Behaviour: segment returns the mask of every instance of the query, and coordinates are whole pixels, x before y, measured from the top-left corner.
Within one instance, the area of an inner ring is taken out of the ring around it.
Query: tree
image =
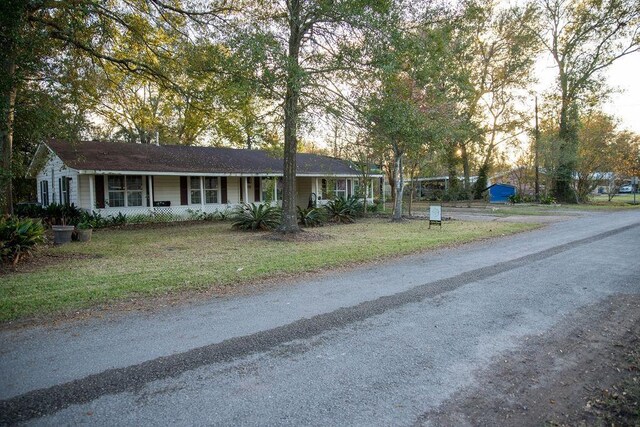
[[[617,160],[616,150],[614,146],[614,140],[616,136],[616,124],[613,118],[600,112],[593,112],[581,118],[577,137],[579,142],[577,152],[574,188],[579,201],[586,201],[591,193],[598,185],[606,173],[611,173],[616,166]]]
[[[638,34],[640,27],[640,4],[634,0],[539,0],[539,8],[543,23],[539,37],[542,43],[551,56],[557,68],[557,89],[556,98],[558,114],[557,141],[560,161],[553,177],[554,194],[557,200],[567,202],[574,202],[572,182],[577,160],[580,107],[586,103],[598,102],[604,87],[602,72],[620,57],[639,51],[640,41]]]
[[[255,60],[256,56],[263,67],[257,73],[271,91],[274,99],[279,99],[283,108],[284,136],[283,219],[280,231],[284,233],[294,233],[299,231],[296,208],[296,155],[301,117],[311,106],[321,106],[335,79],[341,74],[353,73],[355,61],[349,61],[360,56],[360,52],[364,47],[359,36],[364,30],[377,27],[379,21],[391,10],[387,0],[341,0],[337,1],[317,0],[265,0],[248,9],[248,14],[241,17],[238,23],[242,40],[238,41]]]
[[[15,103],[21,83],[32,79],[53,78],[45,71],[50,67],[62,64],[65,58],[74,55],[81,55],[99,64],[109,63],[129,73],[149,76],[170,86],[175,84],[162,71],[155,58],[171,59],[173,53],[164,49],[165,38],[157,37],[158,31],[148,31],[151,27],[165,33],[180,34],[187,38],[193,29],[185,28],[191,22],[204,32],[210,19],[230,10],[224,0],[209,2],[206,10],[194,6],[188,1],[182,6],[157,0],[111,0],[98,2],[89,0],[72,1],[62,0],[56,2],[12,0],[6,0],[0,4],[0,42],[4,48],[0,52],[2,71],[0,75],[0,111],[2,118],[0,129],[2,160],[2,208],[5,213],[11,213],[13,208],[12,172],[13,162],[13,138]],[[123,48],[113,52],[114,42],[118,36],[125,36],[118,41]],[[140,52],[145,52],[144,59],[140,60]]]
[[[392,155],[394,192],[394,207],[392,221],[400,221],[402,217],[402,202],[404,187],[404,170],[403,163],[407,152],[417,151],[427,140],[427,117],[420,107],[420,92],[411,78],[403,73],[387,77],[379,91],[371,96],[369,106],[365,113],[367,122],[371,124],[370,130],[372,137]]]

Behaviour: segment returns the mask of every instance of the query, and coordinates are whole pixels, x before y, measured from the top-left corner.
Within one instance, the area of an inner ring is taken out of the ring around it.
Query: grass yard
[[[472,209],[477,212],[485,211],[489,214],[493,216],[527,215],[534,216],[557,215],[570,215],[578,213],[581,211],[596,211],[617,210],[636,209],[640,210],[640,195],[636,195],[637,204],[633,204],[633,194],[626,194],[624,195],[616,195],[610,202],[607,196],[598,195],[593,197],[589,203],[575,204],[554,204],[550,205],[534,204],[525,203],[521,204],[491,204],[484,202],[473,201],[470,208],[468,208],[468,202],[463,201],[442,203],[444,209],[455,209],[459,208],[468,209]],[[412,206],[412,215],[427,214],[429,205],[437,202],[422,202],[414,202]],[[408,213],[408,204],[406,201],[403,205],[403,213]],[[392,207],[390,203],[386,203],[387,212],[391,212]]]
[[[451,222],[428,230],[428,222],[419,220],[391,223],[385,219],[366,219],[355,224],[323,227],[309,231],[307,236],[322,238],[299,242],[288,242],[269,239],[270,233],[250,233],[231,230],[229,223],[197,223],[149,228],[129,228],[95,231],[90,243],[74,243],[58,247],[47,247],[39,252],[31,265],[27,265],[20,271],[0,274],[0,321],[56,314],[126,299],[205,289],[212,287],[229,286],[303,272],[317,271],[455,244],[532,229],[535,224]]]

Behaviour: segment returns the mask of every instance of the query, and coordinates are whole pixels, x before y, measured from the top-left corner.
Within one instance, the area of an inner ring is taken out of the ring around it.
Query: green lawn
[[[557,215],[572,215],[582,211],[596,211],[617,210],[636,209],[640,210],[640,195],[636,195],[637,204],[633,204],[633,194],[626,194],[624,195],[616,195],[610,202],[605,194],[604,196],[599,195],[592,198],[589,203],[573,204],[557,204],[547,205],[526,203],[520,204],[491,204],[484,202],[475,201],[471,203],[471,208],[466,201],[450,202],[444,202],[442,203],[445,214],[447,209],[471,209],[477,213],[484,213],[495,216],[528,215],[534,216]],[[414,202],[412,206],[412,215],[427,214],[429,205],[437,202],[422,202]],[[406,201],[403,205],[403,213],[408,213],[408,204]],[[387,212],[391,212],[392,208],[391,203],[386,203]]]
[[[44,316],[130,298],[162,295],[219,286],[236,286],[241,283],[303,272],[316,271],[405,254],[432,248],[517,232],[534,228],[535,224],[446,222],[441,230],[437,227],[427,230],[428,222],[415,220],[392,224],[385,219],[366,219],[355,224],[323,227],[308,232],[325,238],[300,242],[286,242],[268,239],[269,233],[250,233],[231,230],[228,222],[185,224],[152,228],[129,228],[95,231],[92,242],[44,248],[24,271],[0,274],[0,321],[36,316]]]

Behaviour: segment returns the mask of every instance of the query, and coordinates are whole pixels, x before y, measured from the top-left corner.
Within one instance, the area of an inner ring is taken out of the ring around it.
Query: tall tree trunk
[[[12,171],[13,157],[13,134],[15,103],[17,91],[15,52],[15,45],[10,39],[3,49],[5,50],[2,67],[2,96],[0,109],[2,112],[2,123],[0,129],[2,165],[2,169],[0,172],[0,180],[2,188],[2,197],[0,197],[3,214],[13,214],[13,175]]]
[[[394,188],[395,198],[394,210],[392,218],[393,221],[398,221],[402,220],[402,208],[403,188],[403,184],[402,163],[403,153],[394,150],[394,176],[395,184]]]
[[[559,153],[558,166],[554,178],[553,186],[554,196],[558,202],[573,203],[576,201],[574,192],[572,188],[573,174],[576,168],[576,162],[578,142],[577,130],[578,126],[578,113],[568,93],[567,80],[566,76],[561,73],[561,103],[560,120],[558,136],[560,146]]]
[[[285,100],[284,139],[284,164],[283,187],[283,212],[282,223],[279,230],[284,233],[297,233],[300,229],[297,222],[296,201],[296,165],[298,112],[301,82],[301,74],[299,64],[299,52],[302,39],[300,18],[301,5],[300,0],[291,0],[290,5],[290,15],[289,26],[290,32],[288,46],[288,65]]]

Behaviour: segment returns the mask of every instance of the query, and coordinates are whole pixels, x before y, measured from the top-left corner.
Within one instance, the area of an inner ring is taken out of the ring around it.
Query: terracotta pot
[[[54,233],[54,244],[59,245],[71,242],[73,232],[75,228],[74,226],[60,225],[53,225],[52,229]]]

